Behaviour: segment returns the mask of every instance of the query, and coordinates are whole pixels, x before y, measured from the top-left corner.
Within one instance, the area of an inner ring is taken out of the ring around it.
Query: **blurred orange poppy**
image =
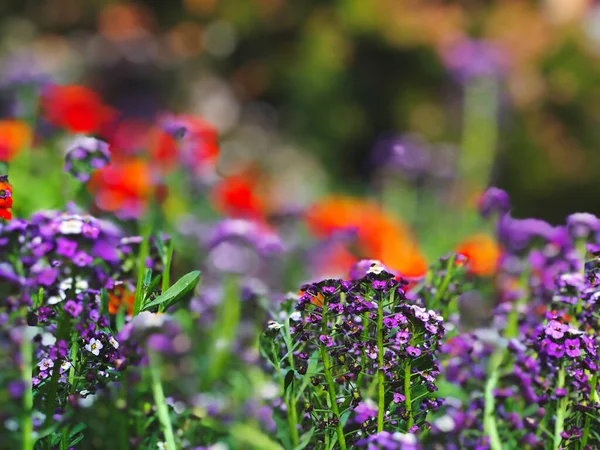
[[[98,133],[115,115],[114,111],[103,103],[99,95],[84,86],[76,85],[61,86],[52,84],[43,94],[41,103],[44,117],[53,125],[64,128],[73,133]]]
[[[468,238],[457,247],[457,252],[463,255],[467,258],[470,273],[481,276],[488,276],[493,275],[496,271],[501,253],[499,246],[493,238],[485,234],[477,234]]]
[[[383,264],[407,278],[415,278],[423,276],[427,269],[426,261],[408,228],[398,219],[383,209],[376,203],[368,200],[337,196],[325,198],[310,208],[306,215],[306,221],[310,231],[318,237],[328,237],[337,231],[346,230],[354,230],[356,234],[357,257],[380,260]]]
[[[115,161],[105,168],[94,172],[88,185],[88,189],[95,197],[96,205],[103,210],[118,213],[127,217],[139,217],[144,210],[148,200],[153,191],[152,177],[149,166],[144,160],[136,158]]]
[[[132,315],[135,301],[135,294],[127,289],[122,285],[116,285],[109,293],[109,299],[108,310],[111,315],[116,315],[123,305],[125,307],[128,315]]]
[[[0,161],[7,162],[11,161],[16,154],[27,144],[31,136],[30,128],[27,124],[21,121],[13,119],[9,119],[5,120],[0,120]]]

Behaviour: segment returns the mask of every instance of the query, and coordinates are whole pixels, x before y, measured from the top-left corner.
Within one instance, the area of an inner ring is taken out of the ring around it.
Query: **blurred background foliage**
[[[373,166],[372,147],[382,135],[415,133],[428,142],[460,144],[463,137],[462,116],[464,83],[451,75],[443,60],[448,48],[468,38],[490,41],[506,55],[506,66],[498,84],[498,131],[491,183],[506,189],[511,194],[515,216],[536,216],[559,223],[568,212],[584,211],[600,214],[596,193],[600,188],[600,82],[600,2],[592,0],[499,0],[454,2],[438,0],[153,0],[132,2],[92,0],[3,0],[0,4],[0,77],[48,74],[60,82],[80,82],[97,90],[107,102],[133,117],[149,118],[166,109],[199,113],[217,126],[222,137],[220,173],[234,173],[241,162],[257,165],[270,181],[282,185],[281,203],[287,203],[286,194],[303,204],[325,191],[371,192],[379,173]]]

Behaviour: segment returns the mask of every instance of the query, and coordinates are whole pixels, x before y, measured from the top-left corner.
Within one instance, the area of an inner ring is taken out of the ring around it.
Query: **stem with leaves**
[[[331,372],[331,363],[325,346],[321,346],[320,352],[323,362],[324,372],[328,387],[328,392],[332,411],[338,421],[337,426],[337,432],[339,445],[341,450],[346,450],[346,443],[338,405],[334,381]],[[327,302],[323,300],[322,325],[323,334],[326,334],[328,320],[327,315]]]
[[[133,314],[135,316],[140,313],[144,300],[144,287],[143,289],[146,267],[146,261],[150,252],[150,244],[151,226],[148,220],[143,229],[143,239],[140,245],[140,249],[139,251],[137,273],[138,277],[137,281]]]
[[[151,353],[150,355],[150,363],[149,367],[151,378],[151,383],[154,400],[157,410],[159,421],[164,434],[167,448],[167,450],[177,450],[173,429],[162,385],[160,371],[160,360],[157,354]]]
[[[23,411],[21,420],[22,440],[22,450],[33,450],[35,443],[33,437],[33,418],[32,420],[33,404],[32,377],[33,366],[32,355],[32,343],[28,334],[25,329],[22,335],[20,348],[21,354],[21,378],[25,389],[23,397]]]
[[[378,406],[377,429],[378,433],[383,431],[385,408],[385,387],[384,358],[383,335],[383,300],[380,295],[378,298],[377,328],[376,331],[377,335],[378,357]]]
[[[568,401],[567,395],[563,396],[565,397],[557,399],[557,407],[555,425],[554,433],[553,450],[559,450],[561,442],[562,439],[561,434],[564,430],[564,424],[565,420]],[[563,365],[561,364],[558,375],[557,389],[561,389],[565,387],[565,381],[566,371]]]

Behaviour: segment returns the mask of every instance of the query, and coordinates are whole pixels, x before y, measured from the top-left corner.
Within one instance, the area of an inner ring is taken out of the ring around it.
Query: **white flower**
[[[83,279],[80,279],[78,278],[75,284],[75,291],[76,293],[80,293],[88,289],[89,285],[87,281]]]
[[[62,293],[61,292],[61,296],[52,296],[47,299],[47,303],[50,305],[58,304],[59,303],[64,299],[65,295]]]
[[[413,434],[404,434],[399,432],[395,432],[392,436],[395,441],[400,443],[409,444],[415,444],[418,442],[416,436]]]
[[[376,260],[372,260],[372,263],[370,267],[367,271],[367,273],[373,274],[377,275],[385,271],[385,268],[380,261]]]
[[[301,319],[301,314],[299,311],[295,311],[290,315],[289,319],[295,322],[302,320]]]
[[[17,420],[13,419],[7,419],[4,423],[5,428],[9,430],[10,431],[17,431],[19,428],[19,424]]]
[[[110,336],[109,341],[110,344],[116,349],[120,348],[119,347],[119,342],[112,336]]]
[[[160,314],[152,313],[148,311],[143,311],[133,318],[132,322],[131,322],[134,328],[144,329],[151,328],[159,328],[163,325],[166,320],[166,316],[164,314]]]
[[[268,322],[268,329],[273,330],[278,330],[284,327],[285,326],[273,320],[272,320]]]
[[[43,332],[42,335],[42,340],[41,342],[43,346],[50,346],[55,344],[57,339],[54,335],[48,332]]]
[[[447,433],[453,431],[455,427],[455,423],[454,419],[450,416],[449,415],[445,415],[441,417],[440,417],[433,422],[433,423],[438,429],[444,433]]]
[[[65,234],[80,234],[82,231],[83,221],[77,218],[73,218],[64,220],[60,223],[59,228],[60,233]]]
[[[166,442],[160,441],[156,443],[159,450],[167,450],[167,446]]]
[[[414,310],[415,314],[416,317],[424,322],[428,321],[430,317],[429,313],[424,309],[416,305],[412,305],[412,309]]]
[[[60,373],[63,373],[67,371],[71,368],[71,363],[68,361],[63,361],[63,362],[60,367]]]
[[[87,350],[96,356],[98,356],[100,352],[100,351],[103,347],[103,344],[98,340],[94,338],[93,337],[85,347],[86,349]]]

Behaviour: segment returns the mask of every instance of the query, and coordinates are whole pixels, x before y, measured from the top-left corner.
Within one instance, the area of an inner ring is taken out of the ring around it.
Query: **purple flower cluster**
[[[412,434],[405,434],[398,432],[391,433],[386,431],[383,431],[377,434],[371,435],[366,438],[362,439],[357,442],[357,448],[368,450],[419,450],[422,448],[416,436]]]
[[[442,56],[445,64],[450,72],[452,72],[459,81],[464,82],[474,78],[485,77],[496,77],[500,76],[507,70],[508,64],[507,52],[497,44],[492,42],[480,40],[469,40],[465,39],[448,48]]]
[[[306,405],[305,419],[314,424],[320,432],[337,426],[341,417],[325,406],[323,397],[315,393],[333,389],[340,415],[350,411],[349,427],[358,426],[356,437],[377,431],[379,419],[386,430],[393,431],[414,432],[427,425],[425,419],[428,412],[436,410],[442,402],[432,394],[437,390],[435,382],[439,372],[436,356],[438,341],[444,337],[443,319],[435,312],[408,302],[403,289],[405,282],[397,280],[380,265],[374,263],[363,278],[351,281],[339,280],[327,280],[303,286],[292,318],[291,337],[298,347],[293,354],[294,366],[299,374],[309,377],[315,389],[302,395]],[[368,385],[380,376],[385,384],[384,397],[379,397],[376,411],[370,398],[362,399],[369,392]],[[322,369],[316,373],[309,372],[311,354],[316,356]]]
[[[108,144],[98,139],[91,137],[77,137],[67,149],[65,157],[64,171],[69,173],[83,183],[88,182],[93,171],[106,167],[110,162],[111,157]]]

